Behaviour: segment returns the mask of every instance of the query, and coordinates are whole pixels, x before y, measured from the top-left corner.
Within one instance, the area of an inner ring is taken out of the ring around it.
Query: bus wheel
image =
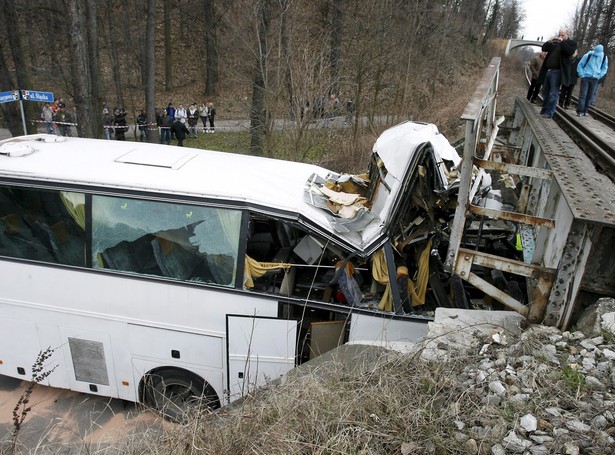
[[[144,380],[143,399],[145,403],[158,411],[166,417],[175,421],[182,421],[188,413],[201,410],[206,408],[213,409],[220,407],[220,403],[215,391],[210,385],[197,375],[186,370],[178,369],[161,369],[151,372]]]

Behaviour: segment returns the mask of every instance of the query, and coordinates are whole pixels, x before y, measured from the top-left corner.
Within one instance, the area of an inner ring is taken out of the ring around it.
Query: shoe
[[[541,117],[546,118],[550,118],[548,119],[552,118],[552,116],[545,113],[546,114],[542,114]]]
[[[533,99],[531,100],[530,101],[531,104],[536,104],[536,100]]]
[[[582,116],[582,114],[578,112],[576,114],[577,118],[578,117]]]
[[[583,113],[580,115],[584,116],[587,116],[587,113]]]

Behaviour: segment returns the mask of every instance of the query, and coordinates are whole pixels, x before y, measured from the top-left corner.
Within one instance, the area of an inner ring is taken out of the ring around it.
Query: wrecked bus
[[[376,142],[365,175],[340,174],[313,165],[242,155],[149,144],[36,135],[13,138],[0,143],[0,374],[27,380],[42,351],[49,357],[44,366],[52,372],[42,382],[47,385],[143,403],[176,418],[186,403],[204,395],[204,403],[214,408],[231,402],[299,364],[345,342],[394,343],[415,341],[424,335],[434,309],[450,300],[441,266],[453,200],[450,195],[460,157],[434,125],[406,122],[384,132]]]

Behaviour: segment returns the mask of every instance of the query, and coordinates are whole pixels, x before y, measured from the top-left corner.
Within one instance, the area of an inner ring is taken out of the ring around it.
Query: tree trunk
[[[115,16],[119,13],[118,9],[121,9],[121,5],[117,5],[112,3],[108,6],[107,14],[109,25],[109,38],[111,46],[111,63],[113,74],[113,79],[116,95],[116,106],[123,106],[124,104],[121,81],[120,66],[119,56],[117,51],[118,47],[117,32],[115,25]]]
[[[331,68],[331,80],[330,84],[331,88],[331,93],[335,94],[339,94],[339,81],[340,59],[343,30],[343,19],[344,17],[342,9],[343,4],[343,0],[333,0],[333,11],[332,20],[331,41],[330,58]]]
[[[266,120],[267,116],[265,99],[266,89],[267,65],[267,54],[268,50],[267,35],[270,27],[271,11],[271,0],[261,0],[259,12],[257,32],[258,32],[257,40],[259,44],[254,72],[252,101],[250,130],[251,140],[251,150],[253,155],[264,156],[264,144],[266,133]]]
[[[6,125],[12,136],[18,136],[23,134],[23,128],[21,122],[18,102],[0,103],[0,112],[6,121]],[[15,86],[14,82],[11,77],[2,52],[0,52],[0,90],[8,89]]]
[[[156,0],[148,0],[147,5],[146,48],[145,60],[146,62],[146,81],[145,85],[146,89],[145,95],[148,127],[147,128],[147,138],[148,142],[158,142],[158,130],[156,126],[155,109],[155,19]]]
[[[100,114],[100,108],[102,104],[101,90],[100,86],[98,32],[97,13],[97,2],[94,0],[87,0],[87,33],[88,53],[90,77],[90,92],[87,100],[89,107],[89,120],[92,126],[92,135],[87,137],[99,138],[102,137],[103,126],[102,125],[102,117]]]
[[[69,30],[69,42],[71,50],[70,57],[73,91],[73,95],[77,111],[77,118],[72,118],[77,124],[77,132],[80,137],[95,137],[96,133],[93,129],[91,119],[92,115],[90,103],[91,85],[92,76],[90,70],[89,54],[88,49],[85,27],[87,22],[83,2],[76,0],[65,0],[64,6],[65,8]]]
[[[171,0],[164,0],[163,5],[164,27],[164,52],[165,74],[165,90],[168,91],[173,89],[173,74],[172,70],[173,62],[171,27]]]
[[[214,0],[204,0],[205,39],[206,57],[206,77],[205,90],[204,94],[207,96],[216,96],[216,89],[218,78],[218,60],[217,37],[216,31],[217,25],[217,21],[215,15]]]
[[[3,6],[5,22],[6,37],[15,69],[16,81],[17,87],[12,87],[19,89],[32,90],[37,88],[31,86],[29,66],[27,63],[21,39],[21,31],[19,28],[18,17],[14,0],[3,0]],[[23,102],[24,113],[26,120],[26,126],[28,134],[33,134],[37,132],[37,124],[28,122],[28,120],[39,119],[38,114],[37,103],[31,102]],[[23,134],[23,127],[22,127],[19,134]],[[19,103],[11,103],[17,106]]]

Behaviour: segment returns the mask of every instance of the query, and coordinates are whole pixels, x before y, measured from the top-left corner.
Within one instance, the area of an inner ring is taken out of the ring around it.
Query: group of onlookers
[[[136,125],[140,141],[145,141],[147,136],[147,130],[152,128],[159,129],[160,143],[170,144],[172,139],[177,141],[181,147],[186,137],[198,138],[199,119],[202,123],[202,133],[214,133],[216,110],[213,104],[203,102],[198,106],[193,102],[187,109],[180,103],[176,109],[171,101],[166,108],[160,110],[156,109],[156,125],[148,124],[146,110],[142,109],[136,119]],[[102,110],[104,134],[105,139],[125,140],[125,134],[129,128],[126,121],[126,112],[122,107],[118,107],[111,111],[105,102]]]
[[[179,104],[176,109],[170,101],[166,108],[160,113],[156,114],[157,125],[160,129],[160,143],[170,144],[171,139],[174,138],[178,141],[178,145],[182,146],[186,137],[194,138],[198,138],[199,122],[199,118],[202,123],[202,133],[215,133],[215,122],[216,110],[212,102],[202,102],[198,105],[194,102],[186,109],[183,104]]]
[[[70,136],[71,126],[75,124],[74,116],[67,111],[65,103],[62,98],[58,98],[52,103],[44,103],[41,113],[41,118],[45,126],[46,132],[49,134],[54,134],[64,136]]]
[[[532,103],[536,103],[541,87],[543,92],[543,104],[540,113],[544,118],[552,118],[558,105],[566,110],[570,107],[572,93],[578,79],[581,79],[576,112],[577,116],[586,116],[589,107],[594,105],[600,84],[604,84],[604,79],[608,70],[608,57],[605,55],[603,45],[599,44],[579,58],[577,48],[577,43],[569,37],[566,29],[561,29],[557,37],[555,37],[543,44],[541,53],[532,58],[528,64],[531,74],[531,83],[526,97]]]

